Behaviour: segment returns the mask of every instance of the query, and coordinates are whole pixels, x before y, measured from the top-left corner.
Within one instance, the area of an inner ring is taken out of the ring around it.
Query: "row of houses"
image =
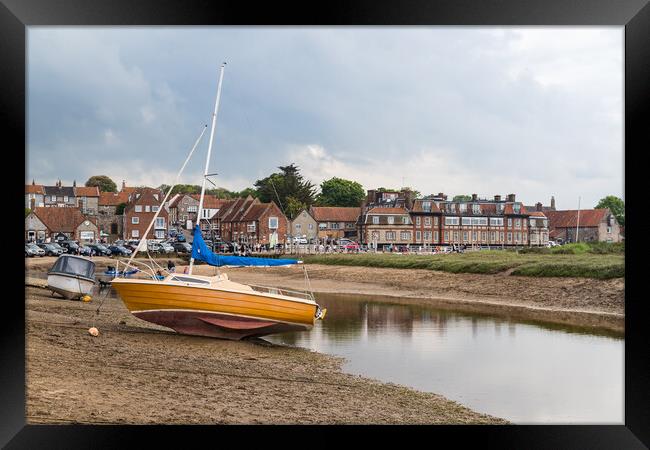
[[[572,211],[556,211],[553,197],[550,206],[527,206],[517,201],[513,193],[502,199],[499,194],[490,199],[480,198],[475,194],[467,201],[452,201],[443,192],[423,199],[414,199],[412,191],[369,190],[361,207],[311,207],[302,211],[290,222],[275,202],[263,203],[252,197],[227,200],[208,195],[204,197],[200,226],[204,232],[222,240],[253,244],[273,245],[297,236],[310,240],[329,241],[346,237],[378,249],[394,246],[409,245],[433,246],[457,244],[488,246],[545,246],[549,239],[562,239],[569,242],[576,242],[576,229],[579,221],[579,240],[618,242],[622,239],[619,224],[608,209]],[[33,240],[65,236],[83,241],[126,239],[142,239],[154,215],[159,215],[145,238],[160,239],[167,237],[170,228],[191,230],[198,220],[199,194],[177,194],[162,205],[165,193],[158,189],[145,187],[127,187],[123,180],[119,193],[100,192],[95,188],[65,187],[59,182],[54,186],[36,185],[34,181],[26,187],[26,203],[32,211],[26,218],[26,239]]]

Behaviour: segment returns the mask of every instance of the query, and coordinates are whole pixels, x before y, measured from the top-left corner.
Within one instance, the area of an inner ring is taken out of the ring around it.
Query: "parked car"
[[[152,253],[165,253],[165,251],[163,247],[160,243],[153,241],[147,241],[147,247],[149,252]]]
[[[168,233],[168,235],[172,238],[176,237],[178,233],[176,229],[170,229]]]
[[[124,246],[126,243],[126,241],[124,240],[117,240],[111,245],[120,246]]]
[[[34,247],[29,244],[25,244],[25,256],[28,257],[43,256],[44,252],[43,250],[39,248],[35,249]],[[39,255],[39,251],[38,250],[43,251],[43,255]]]
[[[62,251],[62,253],[67,253],[68,251],[68,249],[64,247],[58,242],[52,242],[51,245],[52,245],[58,249]]]
[[[360,247],[358,243],[351,241],[342,245],[342,248],[349,251],[356,251],[360,250]]]
[[[78,251],[80,255],[89,256],[91,256],[93,251],[92,250],[89,246],[85,245],[79,245],[79,249]]]
[[[172,253],[175,251],[174,246],[169,243],[165,242],[161,242],[160,244],[163,249],[163,252],[166,253]]]
[[[185,242],[177,242],[173,244],[173,246],[174,250],[178,253],[191,253],[192,251],[192,246],[189,244]]]
[[[131,255],[132,251],[121,245],[112,245],[107,248],[111,251],[111,253],[114,255],[127,256]]]
[[[72,254],[76,254],[79,247],[78,243],[76,241],[72,240],[66,240],[64,241],[60,241],[58,244],[67,250],[67,253]]]
[[[306,238],[302,237],[294,237],[292,240],[293,244],[308,244],[308,240]]]
[[[36,245],[42,249],[43,250],[44,250],[46,256],[59,256],[64,253],[63,252],[62,250],[56,247],[50,243],[41,243]]]
[[[88,244],[88,247],[92,250],[92,254],[94,255],[103,256],[109,256],[113,253],[108,248],[101,244]]]
[[[178,233],[175,237],[177,242],[186,242],[186,239],[182,232],[180,233]]]

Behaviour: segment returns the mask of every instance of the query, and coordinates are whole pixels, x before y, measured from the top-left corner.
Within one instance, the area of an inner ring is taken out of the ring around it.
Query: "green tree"
[[[457,195],[455,196],[454,196],[452,201],[457,202],[466,202],[471,200],[473,196],[469,195]]]
[[[324,181],[320,184],[321,192],[318,196],[317,203],[322,206],[359,207],[365,196],[365,192],[361,184],[357,182],[340,178],[335,177]]]
[[[601,199],[597,205],[596,204],[596,209],[604,208],[608,208],[616,218],[618,222],[621,226],[625,226],[625,208],[624,201],[618,197],[613,195],[609,195]]]
[[[289,203],[288,198],[292,196],[292,209],[298,202],[307,207],[313,204],[315,199],[315,188],[313,184],[302,177],[297,166],[291,164],[290,166],[279,166],[280,172],[274,173],[265,178],[256,181],[254,185],[257,189],[258,198],[262,202],[268,202],[272,201],[276,202],[287,216],[291,219],[293,218],[287,208]]]
[[[27,208],[25,208],[25,218],[31,213],[31,209]]]
[[[309,206],[293,197],[287,197],[287,201],[286,205],[285,212],[288,218],[292,219],[296,217],[300,212]]]
[[[256,198],[258,197],[258,193],[256,189],[249,187],[250,188],[246,188],[238,193],[232,193],[237,197],[246,197],[249,195],[255,198]]]
[[[117,185],[112,179],[105,175],[94,175],[87,180],[85,184],[86,187],[90,187],[97,186],[101,192],[117,192]]]
[[[122,215],[124,211],[124,210],[127,205],[126,203],[121,203],[116,206],[116,214],[118,215]]]

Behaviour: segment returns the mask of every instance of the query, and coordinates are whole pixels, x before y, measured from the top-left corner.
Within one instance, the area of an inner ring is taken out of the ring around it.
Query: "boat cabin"
[[[95,268],[95,263],[83,257],[74,255],[60,255],[48,273],[49,274],[59,274],[85,278],[90,280],[94,280]]]

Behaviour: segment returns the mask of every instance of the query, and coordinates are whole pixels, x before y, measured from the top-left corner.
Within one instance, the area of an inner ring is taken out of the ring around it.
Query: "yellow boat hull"
[[[230,339],[241,339],[247,337],[255,337],[284,332],[309,330],[313,327],[318,306],[312,301],[289,298],[285,296],[260,293],[251,289],[245,292],[222,289],[214,285],[204,286],[175,284],[148,280],[116,278],[111,283],[126,306],[133,315],[141,319],[173,329],[179,333]]]

